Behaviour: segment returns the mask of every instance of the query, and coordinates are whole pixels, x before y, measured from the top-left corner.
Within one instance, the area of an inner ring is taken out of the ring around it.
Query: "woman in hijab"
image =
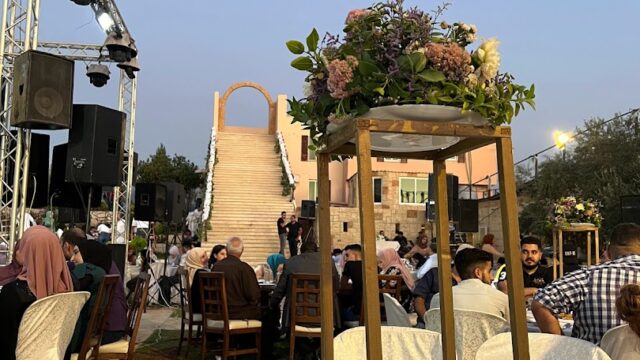
[[[120,276],[116,287],[110,311],[105,323],[105,328],[102,339],[102,344],[107,344],[112,343],[121,339],[126,335],[127,317],[128,306],[125,299],[123,280],[118,269],[112,259],[112,253],[110,248],[103,244],[97,241],[91,241],[85,240],[78,243],[79,253],[79,257],[86,263],[95,265],[101,268],[107,274]]]
[[[211,269],[215,263],[224,259],[227,258],[227,253],[226,246],[224,245],[217,245],[212,248],[212,252],[209,259],[208,264],[209,268]]]
[[[206,250],[199,247],[195,247],[188,252],[186,262],[187,278],[190,290],[192,309],[193,313],[201,313],[201,303],[199,277],[198,274],[204,271],[208,271],[207,264],[208,266],[208,259]]]
[[[381,268],[380,275],[401,275],[405,283],[409,289],[413,290],[414,286],[414,281],[413,277],[410,272],[400,258],[396,251],[392,248],[385,248],[377,254],[379,268]],[[394,287],[395,286],[392,282],[391,286]]]
[[[35,301],[51,295],[73,291],[71,276],[65,261],[64,255],[57,236],[44,226],[33,226],[24,232],[19,249],[15,255],[15,260],[22,268],[15,280],[4,285],[0,293],[0,346],[0,359],[15,359],[15,352],[19,326],[23,315],[27,308]]]

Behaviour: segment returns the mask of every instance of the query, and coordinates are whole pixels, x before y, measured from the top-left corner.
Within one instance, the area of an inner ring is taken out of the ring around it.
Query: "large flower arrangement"
[[[293,40],[287,42],[287,48],[298,56],[290,63],[294,68],[307,72],[304,98],[290,100],[290,115],[309,131],[315,145],[322,144],[328,122],[348,119],[364,114],[372,107],[397,104],[423,104],[446,105],[477,112],[495,126],[507,123],[528,105],[534,107],[534,86],[527,87],[515,84],[511,75],[500,72],[499,42],[494,38],[488,39],[472,50],[468,49],[478,38],[477,26],[460,22],[449,24],[438,19],[445,9],[440,7],[432,16],[416,8],[404,9],[402,0],[391,0],[386,3],[378,3],[367,9],[353,10],[348,14],[342,37],[328,34],[321,40],[315,28],[306,39],[306,45],[299,41]]]
[[[603,219],[599,211],[600,203],[591,199],[584,200],[571,196],[561,198],[553,204],[553,208],[551,216],[551,223],[560,226],[568,226],[573,223],[589,223],[595,225],[596,227],[600,227]]]

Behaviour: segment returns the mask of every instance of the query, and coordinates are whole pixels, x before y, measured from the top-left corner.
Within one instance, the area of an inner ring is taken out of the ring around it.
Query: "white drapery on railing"
[[[283,137],[281,131],[277,131],[276,133],[280,151],[281,159],[284,165],[284,168],[287,175],[288,179],[290,185],[295,186],[295,179],[292,173],[290,162],[289,164],[286,148]]]
[[[215,129],[212,129],[210,144],[208,164],[207,163],[208,169],[207,176],[206,189],[203,209],[203,213],[202,218],[203,222],[207,220],[210,214],[211,203],[212,199],[213,183],[213,171],[215,163],[216,153],[216,133]]]

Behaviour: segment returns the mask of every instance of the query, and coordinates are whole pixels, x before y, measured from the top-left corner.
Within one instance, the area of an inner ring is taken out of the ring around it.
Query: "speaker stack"
[[[140,183],[136,185],[135,194],[135,209],[136,219],[144,221],[152,221],[165,222],[176,225],[181,225],[184,223],[186,206],[186,193],[183,185],[173,182],[165,182],[161,183]]]
[[[627,195],[620,197],[620,204],[621,222],[630,222],[635,223],[640,225],[640,195]]]
[[[459,184],[458,177],[453,175],[447,174],[447,192],[448,214],[450,220],[458,223],[457,231],[462,232],[478,232],[478,200],[464,199],[459,199]],[[429,201],[426,204],[426,208],[427,220],[436,221],[435,180],[435,176],[429,173],[428,182],[428,197]]]

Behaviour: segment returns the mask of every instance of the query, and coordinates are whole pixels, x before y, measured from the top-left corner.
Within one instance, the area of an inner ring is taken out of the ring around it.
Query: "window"
[[[308,187],[308,200],[316,201],[317,197],[317,180],[309,180]]]
[[[386,157],[382,159],[384,159],[384,162],[394,162],[398,163],[402,161],[401,160],[400,158],[390,158]]]
[[[381,204],[382,202],[382,178],[377,177],[373,177],[373,192],[374,204]]]
[[[424,178],[402,177],[400,179],[400,204],[423,204],[428,201],[428,180]]]
[[[301,161],[315,161],[316,157],[315,148],[310,150],[309,145],[309,137],[305,135],[304,134],[301,138]]]

